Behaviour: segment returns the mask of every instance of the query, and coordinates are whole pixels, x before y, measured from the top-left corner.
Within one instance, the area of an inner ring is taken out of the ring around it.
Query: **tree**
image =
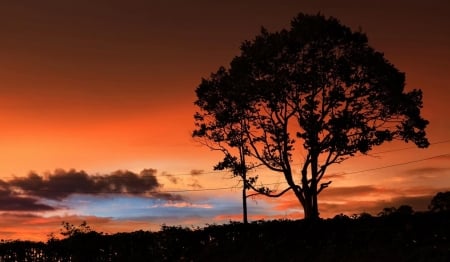
[[[397,209],[394,207],[384,207],[382,211],[378,213],[378,216],[383,216],[381,217],[389,216],[397,212]]]
[[[447,192],[440,192],[438,193],[433,197],[429,206],[430,211],[434,212],[438,212],[449,211],[450,209],[450,191],[445,191]]]
[[[60,224],[62,225],[62,229],[60,230],[60,234],[63,236],[67,237],[71,237],[88,233],[93,232],[91,228],[87,223],[88,222],[84,221],[78,226],[71,224],[68,222],[64,221]]]
[[[315,219],[319,217],[317,197],[332,181],[324,181],[327,168],[333,164],[340,163],[358,153],[366,154],[374,147],[393,140],[412,141],[422,149],[429,145],[425,132],[428,121],[421,117],[422,99],[422,90],[405,91],[405,74],[396,69],[383,55],[369,46],[365,33],[353,31],[334,18],[327,18],[322,15],[310,15],[300,14],[292,20],[290,29],[271,33],[263,28],[254,40],[244,42],[241,47],[241,54],[233,59],[229,68],[221,68],[200,84],[196,90],[197,98],[195,103],[200,109],[195,118],[197,127],[213,134],[217,129],[215,123],[220,121],[221,126],[241,123],[241,128],[236,130],[243,139],[246,155],[255,159],[269,169],[282,175],[289,186],[276,197],[291,189],[303,208],[306,219]],[[293,163],[303,155],[299,178],[294,176]],[[270,190],[259,190],[264,194],[274,196]],[[235,117],[236,111],[240,117]]]
[[[409,205],[402,205],[397,208],[396,213],[403,215],[410,215],[414,214],[414,212],[413,208]]]
[[[222,66],[213,77],[215,79],[221,79],[216,83],[213,81],[204,80],[198,89],[201,89],[204,84],[206,89],[214,85],[224,89],[216,93],[211,91],[209,94],[209,104],[198,101],[198,105],[206,110],[195,115],[197,129],[193,133],[193,137],[203,138],[202,143],[213,150],[221,151],[224,155],[223,160],[218,163],[214,168],[216,170],[231,170],[234,177],[242,178],[243,223],[248,224],[247,205],[247,191],[256,181],[258,177],[248,177],[247,172],[256,166],[246,162],[249,154],[245,134],[246,125],[245,118],[246,116],[243,101],[230,100],[226,97],[236,97],[239,93],[232,93],[224,95],[225,91],[236,92],[235,88],[228,88],[227,85],[233,85],[234,81]]]

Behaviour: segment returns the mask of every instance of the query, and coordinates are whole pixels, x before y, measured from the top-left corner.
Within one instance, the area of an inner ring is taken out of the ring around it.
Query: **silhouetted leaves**
[[[447,192],[440,192],[435,195],[431,201],[429,208],[432,211],[437,212],[450,211],[450,191],[445,191]]]
[[[446,212],[437,212],[416,213],[405,216],[395,212],[390,215],[379,217],[372,217],[368,213],[350,217],[343,215],[339,215],[332,219],[322,220],[290,220],[256,221],[247,225],[235,222],[224,225],[210,225],[202,229],[198,228],[194,229],[175,226],[163,226],[159,232],[148,232],[142,231],[104,235],[92,231],[79,234],[74,234],[63,240],[51,239],[45,244],[26,241],[13,241],[0,243],[0,260],[5,261],[152,261],[439,261],[448,261],[450,257],[450,214]]]
[[[310,15],[300,14],[292,20],[290,28],[276,32],[269,32],[265,29],[251,41],[245,41],[241,47],[241,53],[231,61],[229,68],[221,67],[207,79],[203,79],[196,91],[197,99],[194,103],[201,109],[195,116],[197,129],[193,134],[216,144],[226,144],[231,148],[242,148],[245,155],[250,156],[273,171],[281,173],[303,207],[307,218],[318,218],[317,196],[330,182],[321,182],[329,165],[341,162],[358,153],[364,154],[385,142],[395,140],[411,141],[421,148],[429,146],[425,131],[428,121],[421,117],[422,94],[420,90],[405,91],[405,76],[380,53],[369,46],[367,36],[359,31],[353,31],[334,18],[327,18],[321,15]],[[295,173],[291,165],[293,155],[298,155],[302,148],[306,150],[299,178],[293,178]],[[218,166],[223,168],[229,158]]]
[[[60,234],[67,237],[71,237],[82,234],[86,234],[92,232],[92,229],[88,225],[86,221],[84,221],[78,226],[73,226],[75,225],[68,223],[70,222],[63,221],[62,224],[63,230],[62,228]]]

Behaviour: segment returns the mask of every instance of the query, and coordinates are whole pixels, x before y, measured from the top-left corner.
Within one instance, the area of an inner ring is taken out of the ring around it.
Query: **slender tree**
[[[227,99],[226,97],[234,97],[239,94],[227,94],[225,98],[222,93],[228,91],[233,92],[237,89],[225,87],[234,83],[225,68],[220,68],[217,73],[211,75],[211,80],[203,80],[198,89],[199,95],[204,89],[208,90],[208,101],[205,100],[196,102],[197,105],[204,109],[204,111],[195,115],[197,129],[193,133],[193,137],[202,139],[200,142],[213,150],[221,151],[225,157],[213,168],[216,170],[231,170],[234,177],[242,178],[243,223],[248,224],[247,205],[247,191],[250,185],[256,182],[257,177],[248,177],[247,173],[253,166],[247,163],[247,158],[249,154],[247,146],[247,141],[245,137],[246,122],[243,120],[246,116],[245,111],[245,106],[239,101]],[[217,86],[220,89],[214,90]],[[224,88],[226,90],[219,90]]]
[[[235,130],[240,138],[246,154],[254,158],[269,169],[283,175],[289,187],[275,196],[281,195],[291,189],[304,209],[305,219],[315,219],[319,217],[318,196],[331,182],[324,179],[328,166],[339,163],[358,153],[367,153],[374,147],[393,140],[412,141],[422,149],[429,145],[425,132],[428,121],[421,117],[422,92],[418,90],[405,91],[405,75],[384,58],[383,54],[370,47],[365,33],[353,31],[334,18],[327,18],[322,15],[308,15],[300,14],[292,20],[290,29],[272,33],[264,29],[255,39],[242,43],[241,54],[233,59],[228,69],[222,68],[208,79],[204,79],[196,91],[198,100],[194,103],[201,109],[196,116],[197,126],[216,129],[207,118],[211,118],[223,125],[235,125],[238,121],[242,127]],[[297,159],[304,154],[298,177],[294,176],[293,157]],[[266,190],[257,191],[274,197],[273,192]]]

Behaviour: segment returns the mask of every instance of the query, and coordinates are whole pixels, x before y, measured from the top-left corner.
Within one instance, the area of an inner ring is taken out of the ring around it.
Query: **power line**
[[[366,172],[383,169],[409,164],[414,163],[420,162],[428,160],[446,156],[450,156],[450,153],[445,153],[447,154],[443,154],[430,157],[426,158],[419,159],[406,162],[398,163],[385,166],[384,166],[373,168],[362,170],[346,173],[344,174],[354,174]]]
[[[237,186],[231,187],[206,188],[196,189],[188,189],[172,190],[154,191],[132,192],[134,191],[126,192],[119,192],[109,191],[111,192],[103,191],[88,191],[76,192],[60,190],[51,190],[45,189],[35,190],[38,191],[61,192],[77,194],[83,194],[81,193],[90,194],[141,194],[148,193],[152,194],[169,193],[179,193],[194,192],[211,191],[228,190],[241,188]],[[442,157],[450,157],[450,153],[445,153],[447,154],[442,154],[420,159],[404,162],[389,165],[373,168],[367,169],[346,173],[344,174],[348,175],[351,174],[355,174],[378,170],[399,166],[420,162],[437,158]],[[261,184],[260,186],[279,185],[286,182],[278,182],[274,183]],[[20,193],[25,195],[25,192]]]
[[[412,147],[407,147],[401,148],[382,151],[369,154],[365,154],[353,156],[352,158],[356,157],[360,157],[374,155],[378,155],[388,153],[401,151],[413,149],[417,149],[417,147],[415,146],[410,146]],[[222,170],[217,170],[213,171],[203,172],[197,175],[210,174],[230,173],[232,171]],[[156,175],[159,176],[169,176],[167,177],[174,176],[189,176],[187,175],[196,176],[190,173],[180,173],[178,174],[166,174]],[[444,140],[431,143],[430,142],[430,146],[433,145],[441,144],[450,143],[450,139],[446,140]],[[254,169],[258,169],[265,168],[264,166],[259,166],[254,168]],[[296,164],[292,164],[292,166],[300,166],[303,164],[298,163]]]
[[[231,172],[232,171],[224,170],[213,170],[211,171],[195,173],[190,172],[176,173],[172,174],[170,173],[164,172],[161,174],[154,174],[155,177],[168,177],[187,176],[191,176],[193,177],[202,175],[207,174],[226,174]],[[418,148],[414,146],[410,146],[412,147],[407,147],[383,151],[372,153],[369,155],[356,155],[351,158],[358,157],[374,155],[378,155],[381,154],[394,152],[412,149]],[[450,139],[446,140],[444,140],[431,143],[429,144],[432,145],[450,143]],[[256,167],[251,169],[253,170],[265,168],[264,166],[258,166]],[[295,164],[293,162],[292,166],[300,166],[303,165],[299,163]],[[12,178],[14,179],[19,177],[13,176],[7,176]],[[104,175],[99,175],[102,176],[108,176],[108,174]],[[3,177],[3,178],[7,178],[7,177]]]
[[[116,194],[135,194],[154,193],[152,194],[161,193],[175,193],[196,192],[209,191],[230,190],[240,188],[242,187],[234,186],[232,187],[204,188],[192,189],[184,189],[174,190],[158,191],[136,192],[131,191],[129,192],[116,192],[112,191],[108,192],[102,191],[91,192],[85,191],[81,192],[71,191],[63,191],[43,189],[37,191],[46,191],[63,192],[77,194]],[[350,172],[344,174],[355,174],[378,170],[399,166],[420,162],[441,157],[450,156],[450,153],[448,153],[415,160],[399,163],[378,167]],[[231,171],[212,171],[210,172],[203,172],[199,174],[188,173],[182,174],[168,174],[166,173],[155,175],[155,177],[160,177],[164,176],[168,177],[172,176],[189,175],[194,177],[199,175],[217,173],[228,173]],[[402,148],[383,151],[374,154],[379,154],[405,150],[416,148],[417,147],[405,147],[407,148]],[[450,140],[445,140],[432,143],[429,145],[441,144],[450,142]],[[261,186],[279,185],[285,182],[279,182],[277,183],[261,184]],[[117,179],[121,179],[118,176]],[[298,164],[292,164],[295,165],[300,165]]]
[[[441,157],[445,157],[450,156],[450,152],[445,154],[436,155],[434,156],[420,159],[404,162],[389,165],[373,168],[362,170],[346,173],[345,172],[346,175],[350,174],[354,174],[367,172],[372,171],[384,169],[393,167],[405,165],[413,163],[421,162]],[[203,189],[189,190],[167,191],[160,191],[166,193],[185,192],[199,191],[216,190],[235,189],[239,187],[234,186],[236,187],[218,188]],[[279,182],[277,183],[262,184],[262,186],[275,185],[279,185],[285,182]],[[450,140],[446,141],[438,142],[440,143],[445,143],[450,142]],[[405,149],[400,149],[397,151],[403,150]]]
[[[417,147],[416,146],[412,146],[410,147],[406,147],[397,149],[387,150],[373,153],[370,155],[376,155],[381,154],[394,152],[406,150],[413,149],[417,149]],[[450,140],[442,140],[444,141],[433,142],[435,143],[430,143],[430,145],[442,144],[446,143],[450,143]],[[360,156],[364,156],[366,155],[362,155]]]
[[[445,157],[450,156],[450,152],[445,154],[436,155],[434,156],[420,159],[404,162],[389,165],[373,168],[362,170],[346,173],[345,172],[346,175],[350,174],[354,174],[367,172],[372,171],[384,169],[393,167],[405,165],[413,163],[421,162],[441,157]],[[216,188],[202,189],[185,190],[165,191],[160,191],[158,192],[167,193],[175,193],[184,192],[205,191],[223,190],[230,189],[236,189],[239,187],[235,186],[233,187]],[[285,183],[283,182],[276,182],[278,183],[274,183],[262,184],[261,186],[275,185],[279,185]]]

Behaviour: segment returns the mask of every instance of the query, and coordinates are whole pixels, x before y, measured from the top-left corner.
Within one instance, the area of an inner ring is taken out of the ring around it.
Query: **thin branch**
[[[317,193],[317,195],[320,194],[321,191],[329,186],[332,182],[333,181],[329,181],[325,183],[323,183],[321,184],[319,189]]]
[[[256,193],[255,193],[247,195],[247,197],[252,197],[257,195],[261,195],[261,194],[268,197],[274,198],[279,197],[286,193],[287,192],[291,189],[293,188],[289,186],[289,187],[280,192],[280,193],[272,195],[273,194],[268,193],[264,193],[259,191],[252,188],[254,190],[258,192]]]

